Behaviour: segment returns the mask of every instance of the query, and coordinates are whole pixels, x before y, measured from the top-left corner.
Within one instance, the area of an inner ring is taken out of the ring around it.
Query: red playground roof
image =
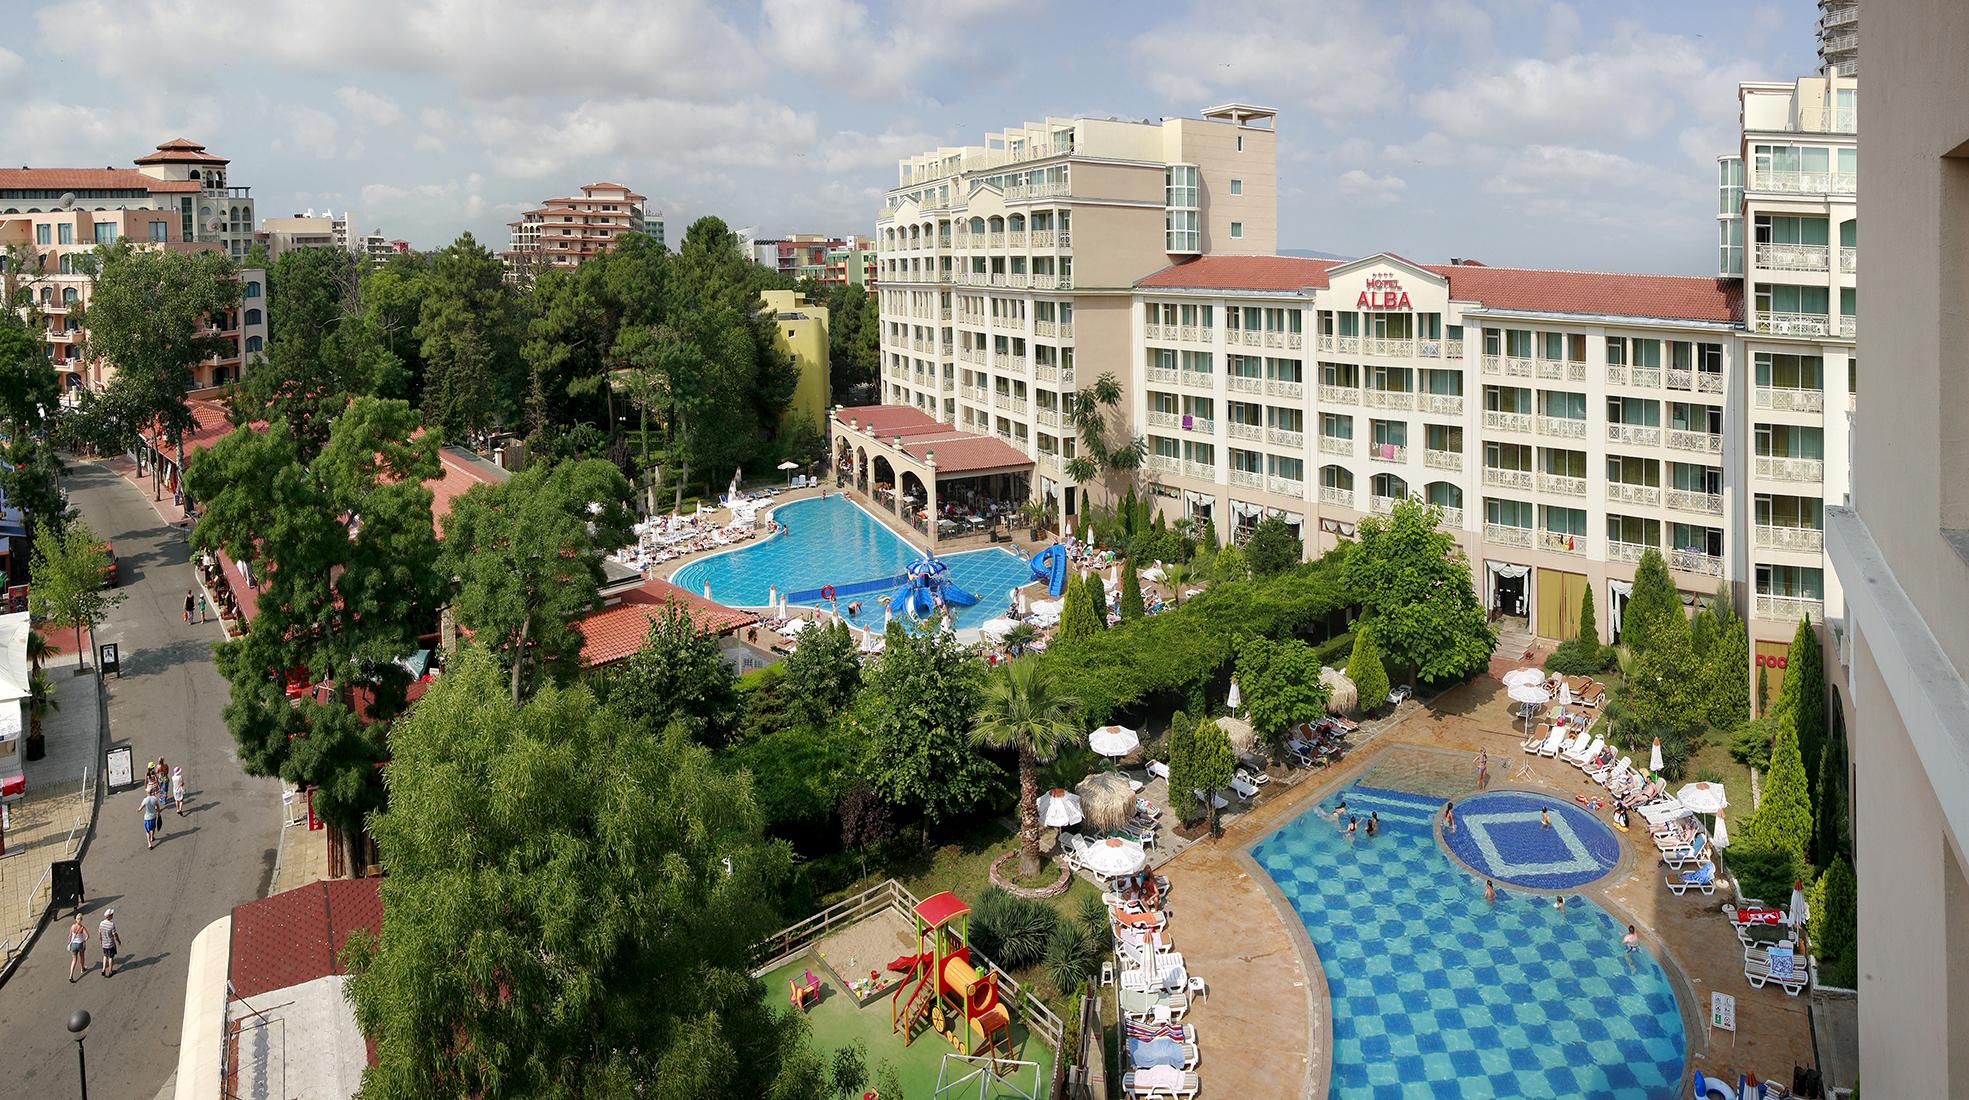
[[[915,914],[930,928],[939,928],[951,920],[969,913],[970,908],[949,890],[934,895],[918,903],[914,910]]]

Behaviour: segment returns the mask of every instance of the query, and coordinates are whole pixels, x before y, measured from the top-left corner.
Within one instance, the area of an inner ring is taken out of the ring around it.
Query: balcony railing
[[[1459,395],[1453,395],[1429,393],[1420,393],[1417,398],[1420,411],[1424,413],[1461,417],[1464,412],[1464,398]]]
[[[1187,387],[1208,391],[1215,389],[1215,376],[1209,373],[1187,370],[1182,370],[1180,384]]]
[[[1588,536],[1543,530],[1540,534],[1539,546],[1544,550],[1575,555],[1583,555],[1587,553]]]
[[[1146,378],[1151,383],[1160,383],[1174,385],[1179,383],[1180,373],[1177,369],[1151,366],[1146,368]]]
[[[1463,529],[1465,517],[1464,509],[1460,507],[1440,506],[1441,520],[1439,526],[1445,529],[1458,530]]]
[[[1181,461],[1179,457],[1156,454],[1149,454],[1147,458],[1148,467],[1153,471],[1162,473],[1181,474]]]
[[[1824,391],[1817,389],[1757,386],[1754,392],[1754,404],[1757,409],[1764,410],[1790,411],[1815,413],[1823,411],[1825,403]]]
[[[1452,471],[1460,471],[1463,467],[1463,452],[1432,449],[1424,449],[1424,467]]]
[[[1840,272],[1848,274],[1856,273],[1857,265],[1857,248],[1843,245],[1839,250],[1840,258]]]
[[[1262,394],[1264,390],[1264,380],[1261,378],[1237,375],[1229,375],[1226,382],[1227,390],[1234,393]]]
[[[1537,477],[1538,487],[1540,491],[1552,494],[1584,498],[1587,494],[1587,483],[1585,478],[1549,473],[1541,471]]]
[[[1177,326],[1177,338],[1184,342],[1197,342],[1199,338],[1200,327],[1193,324]]]
[[[1824,272],[1829,270],[1830,257],[1828,245],[1820,244],[1757,242],[1754,249],[1754,262],[1756,266],[1773,270],[1808,272]]]
[[[1214,435],[1216,427],[1214,419],[1198,417],[1189,417],[1187,422],[1184,426],[1185,430],[1201,434]]]
[[[1335,337],[1331,334],[1320,334],[1317,338],[1317,350],[1325,352],[1330,352],[1335,350]]]
[[[1266,428],[1266,441],[1273,445],[1287,448],[1297,451],[1303,450],[1305,446],[1305,437],[1304,432],[1275,428]]]
[[[1847,315],[1841,315],[1838,320],[1838,336],[1844,339],[1856,339],[1857,321],[1855,316]]]
[[[1723,559],[1719,556],[1692,550],[1673,550],[1667,556],[1667,563],[1671,569],[1686,573],[1714,577],[1723,576]]]
[[[1329,505],[1351,509],[1354,507],[1354,490],[1327,486],[1321,486],[1319,496],[1320,502],[1325,505]]]
[[[1158,323],[1149,323],[1144,325],[1144,337],[1149,340],[1174,340],[1176,336],[1176,326],[1165,326]]]
[[[959,386],[960,396],[968,400],[978,403],[983,404],[988,402],[988,394],[984,387],[978,386]]]
[[[1647,506],[1659,506],[1662,501],[1662,490],[1659,486],[1615,481],[1608,481],[1606,485],[1606,495],[1609,502]]]
[[[1179,428],[1182,420],[1179,414],[1170,412],[1151,410],[1145,414],[1145,421],[1148,427]]]
[[[1534,376],[1534,364],[1532,359],[1507,356],[1504,361],[1504,368],[1503,373],[1508,377],[1515,377],[1530,378]]]
[[[1837,331],[1832,317],[1823,314],[1786,312],[1766,312],[1753,315],[1753,330],[1759,333],[1772,335],[1806,337],[1829,337]]]
[[[1183,466],[1184,476],[1205,480],[1214,480],[1215,470],[1214,464],[1185,459]]]
[[[1415,342],[1411,339],[1395,339],[1379,337],[1365,337],[1363,341],[1363,350],[1366,355],[1388,357],[1413,357],[1415,353]]]
[[[1670,488],[1665,491],[1664,502],[1668,508],[1695,513],[1721,516],[1725,510],[1722,494]]]
[[[1396,410],[1411,410],[1414,404],[1414,393],[1406,391],[1387,390],[1368,388],[1362,391],[1363,400],[1366,407]]]
[[[1402,464],[1407,461],[1407,446],[1402,444],[1378,443],[1369,440],[1366,449],[1368,457],[1380,462]]]
[[[1723,392],[1723,378],[1721,373],[1716,371],[1701,371],[1679,368],[1671,368],[1667,371],[1666,380],[1668,388],[1692,392],[1719,394]]]
[[[1062,425],[1062,419],[1057,409],[1039,408],[1035,414],[1037,426],[1059,430]]]
[[[1266,380],[1265,392],[1268,396],[1298,400],[1302,399],[1304,395],[1304,384],[1300,382],[1275,379]]]
[[[1485,428],[1491,430],[1531,433],[1533,424],[1532,414],[1486,410],[1485,415]]]
[[[1606,558],[1611,562],[1637,563],[1648,548],[1647,544],[1618,541],[1609,541],[1607,545]]]
[[[1665,441],[1667,448],[1706,454],[1721,454],[1723,438],[1721,434],[1674,429],[1669,429]]]
[[[1237,487],[1260,489],[1264,488],[1264,476],[1257,472],[1232,468],[1228,473],[1228,480],[1230,485]]]
[[[1447,340],[1445,344],[1446,357],[1459,359],[1464,357],[1464,342],[1460,340]]]
[[[1318,448],[1320,453],[1343,457],[1351,457],[1353,453],[1353,440],[1349,438],[1323,435],[1319,437]]]
[[[1753,613],[1757,618],[1785,622],[1795,622],[1801,618],[1808,617],[1815,622],[1823,622],[1823,599],[1763,594],[1759,593],[1753,599]]]
[[[999,394],[995,396],[994,405],[1013,414],[1022,416],[1026,414],[1028,409],[1028,399]]]
[[[1776,525],[1758,525],[1755,529],[1755,545],[1761,548],[1816,553],[1823,551],[1823,529],[1811,527]]]
[[[1538,434],[1567,439],[1585,439],[1587,434],[1587,421],[1582,418],[1577,419],[1561,417],[1539,416],[1537,420]]]
[[[1755,457],[1754,470],[1756,476],[1783,481],[1822,483],[1824,475],[1824,462],[1820,459],[1792,458],[1759,455]]]
[[[1267,478],[1267,490],[1275,494],[1298,497],[1304,497],[1304,481],[1274,475]]]
[[[1265,430],[1262,425],[1236,422],[1227,422],[1226,431],[1229,438],[1233,440],[1250,441],[1254,442],[1262,441],[1265,435]]]
[[[1752,170],[1749,174],[1748,188],[1752,191],[1818,195],[1833,194],[1853,194],[1856,190],[1856,177],[1855,173],[1764,170]]]
[[[1483,471],[1483,482],[1486,486],[1525,491],[1535,490],[1536,480],[1533,471],[1493,467],[1486,466]]]
[[[1320,402],[1328,404],[1358,405],[1360,401],[1360,392],[1358,388],[1321,383],[1318,390]]]
[[[1406,498],[1387,496],[1369,495],[1369,511],[1374,514],[1387,515],[1392,514],[1395,504]]]
[[[1534,544],[1536,533],[1533,529],[1529,528],[1487,522],[1484,527],[1484,536],[1486,541],[1507,545],[1529,548]]]

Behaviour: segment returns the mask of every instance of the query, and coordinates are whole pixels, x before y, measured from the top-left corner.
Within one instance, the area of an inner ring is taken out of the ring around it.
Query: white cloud
[[[1581,21],[1576,11],[1565,3],[1553,3],[1547,13],[1544,49],[1547,56],[1557,58],[1569,55],[1574,49],[1582,33]]]
[[[390,99],[367,90],[351,86],[343,86],[336,91],[336,100],[356,122],[369,126],[383,127],[394,126],[403,121],[404,115],[400,108]]]
[[[271,149],[291,155],[325,159],[343,155],[344,149],[340,124],[333,116],[314,108],[289,104],[279,106],[274,110],[280,124],[279,136],[271,144]]]
[[[1392,111],[1400,108],[1404,88],[1398,66],[1406,41],[1404,36],[1377,22],[1373,9],[1358,0],[1234,0],[1228,3],[1199,4],[1183,19],[1141,33],[1131,42],[1131,51],[1148,69],[1151,86],[1192,112],[1223,95],[1277,100],[1277,106],[1299,110],[1332,121],[1364,112]]]
[[[1409,184],[1402,178],[1392,175],[1376,176],[1364,170],[1354,169],[1342,174],[1335,182],[1335,190],[1349,205],[1373,207],[1394,205],[1402,200]]]

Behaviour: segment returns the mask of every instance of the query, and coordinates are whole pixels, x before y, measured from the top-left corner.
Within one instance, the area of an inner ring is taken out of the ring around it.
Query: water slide
[[[1046,581],[1049,596],[1057,598],[1062,595],[1067,571],[1067,554],[1062,544],[1055,542],[1031,557],[1030,562],[1033,579]]]

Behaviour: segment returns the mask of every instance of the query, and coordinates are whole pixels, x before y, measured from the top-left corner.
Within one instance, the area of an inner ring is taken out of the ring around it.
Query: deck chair
[[[1201,1087],[1197,1074],[1183,1072],[1181,1084],[1165,1084],[1147,1085],[1140,1079],[1142,1071],[1132,1071],[1124,1074],[1122,1088],[1124,1095],[1138,1100],[1172,1098],[1176,1100],[1193,1100]]]
[[[1603,738],[1595,737],[1587,744],[1565,754],[1566,761],[1576,767],[1583,768],[1585,763],[1604,748],[1605,743]]]
[[[1754,988],[1762,988],[1768,983],[1778,983],[1789,996],[1797,996],[1807,984],[1802,960],[1792,952],[1751,948],[1745,951],[1744,974]]]
[[[1715,864],[1712,862],[1699,865],[1695,870],[1681,872],[1679,876],[1671,875],[1664,882],[1673,894],[1681,896],[1691,889],[1696,889],[1705,895],[1713,895],[1716,889],[1715,876]]]

